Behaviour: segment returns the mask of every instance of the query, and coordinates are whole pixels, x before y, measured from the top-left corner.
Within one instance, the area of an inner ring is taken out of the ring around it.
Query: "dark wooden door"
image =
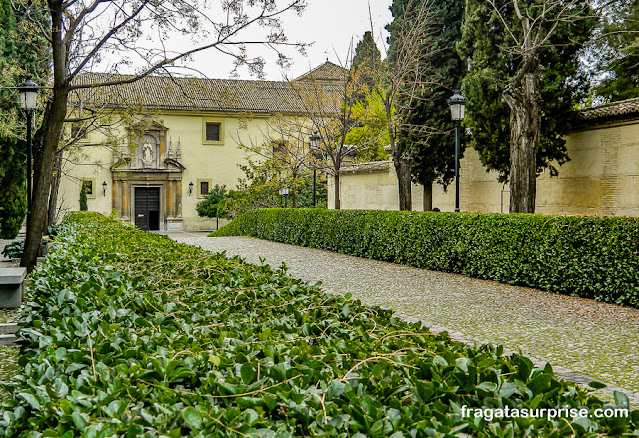
[[[153,230],[159,230],[160,212],[160,188],[156,187],[147,188],[141,187],[135,187],[135,225],[139,228],[146,231]]]

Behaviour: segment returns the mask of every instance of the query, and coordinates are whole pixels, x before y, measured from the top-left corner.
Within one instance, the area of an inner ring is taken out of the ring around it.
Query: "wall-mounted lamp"
[[[107,184],[105,180],[102,184],[103,190],[103,196],[107,196],[106,195]]]
[[[193,190],[194,183],[191,181],[189,184],[189,195],[191,195]]]

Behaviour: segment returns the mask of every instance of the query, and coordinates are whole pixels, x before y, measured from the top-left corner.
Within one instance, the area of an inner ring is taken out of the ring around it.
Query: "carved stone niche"
[[[150,126],[145,127],[142,135],[139,134],[142,130],[140,125],[129,128],[132,132],[131,137],[135,143],[131,149],[136,152],[131,156],[130,165],[130,169],[164,169],[165,165],[164,160],[165,156],[166,134],[167,129],[162,123],[154,121]]]

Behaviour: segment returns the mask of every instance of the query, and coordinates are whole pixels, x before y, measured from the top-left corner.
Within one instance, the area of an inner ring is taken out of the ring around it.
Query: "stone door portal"
[[[160,187],[154,187],[149,188],[145,187],[136,187],[134,192],[135,214],[135,225],[142,230],[148,231],[151,230],[160,230]]]

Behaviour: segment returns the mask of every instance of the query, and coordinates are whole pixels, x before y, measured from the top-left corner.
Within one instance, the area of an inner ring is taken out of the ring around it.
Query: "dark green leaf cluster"
[[[500,348],[467,346],[392,317],[391,311],[365,306],[349,298],[328,295],[269,266],[255,266],[174,242],[166,237],[140,231],[92,213],[73,213],[64,220],[54,251],[31,276],[20,336],[22,371],[9,387],[15,398],[3,401],[0,419],[0,436],[97,437],[261,436],[266,437],[321,436],[329,437],[524,436],[593,436],[593,432],[613,435],[637,428],[639,411],[622,420],[522,418],[515,419],[462,417],[461,407],[601,407],[602,402],[572,385],[554,378],[551,368],[535,369],[530,361],[522,356],[503,357]],[[617,394],[619,404],[628,404],[624,395]]]
[[[79,210],[82,211],[86,211],[88,210],[87,199],[87,186],[83,183],[81,186],[79,198]]]
[[[317,248],[413,266],[537,288],[552,292],[639,307],[639,220],[634,218],[572,217],[561,216],[398,212],[364,211],[317,211],[307,210],[289,211],[276,209],[257,211],[244,215],[213,235],[249,235],[271,240]]]
[[[226,186],[222,185],[216,184],[214,188],[207,194],[206,198],[196,205],[196,210],[199,217],[220,218],[228,217],[224,207],[225,202],[229,194],[226,190]]]
[[[23,254],[25,241],[21,239],[20,241],[16,241],[6,245],[1,254],[9,258],[21,258]]]

